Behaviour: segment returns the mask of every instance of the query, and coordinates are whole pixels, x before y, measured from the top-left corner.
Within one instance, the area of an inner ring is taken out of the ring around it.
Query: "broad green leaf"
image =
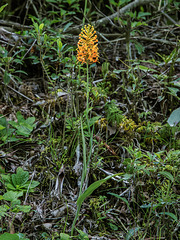
[[[4,129],[5,129],[5,127],[1,125],[0,126],[0,131]]]
[[[0,114],[0,124],[5,127],[7,127],[7,121],[5,117],[2,117],[4,116]]]
[[[20,140],[14,136],[12,137],[5,136],[7,137],[2,138],[2,139],[5,143],[10,142],[14,142]]]
[[[18,205],[17,207],[19,211],[21,211],[25,213],[26,213],[30,212],[31,208],[31,206],[22,205]]]
[[[92,194],[94,190],[95,190],[104,183],[108,180],[111,179],[111,178],[116,176],[120,174],[113,174],[115,175],[109,176],[101,180],[99,180],[91,184],[85,191],[82,195],[81,194],[77,200],[77,205],[80,206],[81,206],[81,205],[86,198]]]
[[[12,174],[12,181],[14,185],[16,188],[19,187],[25,186],[23,185],[26,184],[29,178],[29,172],[25,171],[20,167],[18,167],[17,172],[16,174]]]
[[[3,183],[5,183],[5,185],[9,183],[11,183],[11,176],[10,175],[2,174],[1,175],[0,181]]]
[[[30,187],[30,188],[34,188],[38,186],[40,183],[41,182],[36,181],[32,181]]]
[[[16,192],[12,191],[8,191],[3,195],[3,199],[7,201],[13,201],[17,199],[19,197],[23,196],[23,192]]]
[[[19,237],[15,234],[5,233],[1,235],[0,236],[0,240],[19,240]]]
[[[29,181],[27,183],[23,185],[23,188],[27,188],[25,189],[29,188],[29,192],[33,192],[31,191],[41,183],[37,181],[31,181],[33,182]]]
[[[16,116],[19,124],[20,123],[25,122],[25,120],[23,116],[19,110],[16,114]]]
[[[9,190],[16,191],[16,189],[14,185],[10,183],[7,183],[6,186],[8,189]]]
[[[25,120],[26,124],[30,125],[34,125],[33,124],[35,121],[35,117],[30,117]]]
[[[77,231],[80,235],[80,239],[85,240],[89,240],[88,235],[82,231],[76,228]]]
[[[28,137],[31,133],[33,129],[33,127],[29,125],[28,125],[25,123],[21,123],[21,125],[16,127],[17,131],[15,132],[19,135],[20,135]]]
[[[25,120],[23,116],[19,110],[16,114],[17,120],[18,118],[18,123],[24,122]]]
[[[0,206],[0,220],[1,218],[1,217],[8,216],[7,210],[10,208],[6,205],[2,205],[4,206]]]
[[[14,199],[11,203],[11,208],[14,208],[12,210],[13,212],[15,208],[16,208],[18,207],[16,206],[21,204],[21,200],[17,199]],[[19,210],[18,211],[19,213]]]
[[[18,123],[14,121],[9,121],[8,123],[15,128],[19,127],[18,126]]]
[[[115,174],[110,176],[109,176],[101,180],[99,180],[95,182],[88,187],[83,194],[81,194],[77,200],[77,210],[76,215],[73,222],[71,230],[71,235],[73,235],[73,233],[76,221],[77,221],[78,215],[80,211],[81,206],[84,200],[90,195],[91,195],[94,190],[95,190],[101,185],[111,178],[117,176],[121,174]],[[82,125],[82,122],[81,123]]]
[[[25,136],[28,137],[33,130],[33,129],[35,126],[35,124],[33,124],[35,120],[35,118],[33,117],[29,117],[29,118],[25,120],[21,113],[18,111],[16,114],[16,116],[18,120],[18,122],[13,121],[9,121],[9,124],[18,130],[15,132],[19,135]]]
[[[180,121],[180,107],[178,108],[171,113],[170,117],[169,117],[167,122],[168,122],[170,126],[176,126]]]
[[[134,174],[129,174],[127,173],[123,175],[123,179],[126,180],[130,179],[133,175]]]
[[[174,178],[172,174],[166,171],[162,171],[158,173],[160,174],[167,178],[171,181],[173,182],[174,180]]]
[[[158,214],[164,215],[164,214],[169,216],[174,220],[177,222],[178,220],[177,216],[175,214],[168,212],[161,212]]]
[[[63,240],[70,240],[70,236],[69,235],[64,233],[60,233],[60,239]]]

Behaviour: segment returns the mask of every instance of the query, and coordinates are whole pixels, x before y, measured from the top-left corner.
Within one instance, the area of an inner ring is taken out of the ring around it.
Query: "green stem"
[[[87,0],[85,0],[84,12],[83,23],[83,27],[85,23],[86,14],[87,10]]]
[[[79,197],[83,194],[82,191],[86,176],[88,167],[89,167],[89,162],[91,157],[92,149],[93,132],[92,130],[92,134],[90,136],[90,150],[89,155],[87,160],[87,155],[85,139],[83,128],[83,124],[81,119],[81,130],[82,136],[83,154],[83,168],[82,173],[81,184],[79,193]],[[87,65],[87,82],[86,89],[87,93],[86,106],[86,117],[88,129],[89,133],[90,133],[89,119],[88,115],[89,109],[89,79],[88,66],[88,62]],[[73,234],[76,222],[78,218],[82,203],[78,204],[77,205],[77,209],[75,217],[72,225],[71,232],[71,236],[73,236]]]
[[[71,230],[71,236],[72,238],[73,234],[76,222],[78,218],[79,213],[80,211],[81,205],[77,206],[76,214],[74,219],[73,222]]]
[[[90,131],[89,126],[89,119],[88,115],[89,109],[89,79],[88,66],[88,62],[87,64],[87,97],[86,102],[87,100],[86,105],[86,115],[87,121],[88,131]]]

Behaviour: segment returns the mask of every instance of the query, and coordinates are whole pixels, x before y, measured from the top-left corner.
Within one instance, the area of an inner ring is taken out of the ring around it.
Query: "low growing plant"
[[[29,173],[28,171],[24,171],[21,167],[18,167],[16,173],[17,174],[1,174],[1,178],[0,181],[4,184],[8,191],[14,191],[18,193],[19,192],[33,192],[35,187],[36,187],[40,184],[39,183],[38,181],[29,181]]]
[[[0,141],[3,141],[5,144],[9,142],[12,142],[20,140],[25,137],[29,137],[33,130],[36,125],[34,122],[35,122],[35,117],[30,117],[26,119],[24,119],[24,118],[20,112],[19,111],[16,113],[17,121],[9,121],[2,115],[0,115]]]
[[[1,182],[5,187],[7,191],[2,195],[0,195],[0,219],[4,218],[4,217],[9,219],[10,226],[10,232],[13,225],[15,218],[18,213],[26,213],[30,212],[32,206],[28,205],[23,205],[21,200],[19,199],[27,192],[33,192],[35,188],[39,185],[39,181],[33,181],[35,180],[29,181],[29,172],[25,171],[20,167],[16,170],[16,174],[9,174],[1,173],[0,176],[0,180]],[[10,234],[6,232],[5,234],[0,235],[0,239],[5,240],[5,239],[10,240],[18,240],[20,239],[25,240],[29,240],[22,235],[16,234]]]

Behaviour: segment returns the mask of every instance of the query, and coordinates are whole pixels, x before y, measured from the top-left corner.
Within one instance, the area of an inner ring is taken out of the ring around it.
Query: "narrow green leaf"
[[[63,32],[67,32],[66,31],[73,23],[74,22],[70,22],[66,24],[63,30]]]
[[[129,208],[130,208],[129,204],[126,198],[122,197],[117,194],[109,192],[107,193],[111,195],[112,195],[120,199],[124,202],[125,202],[128,207]]]
[[[16,73],[22,73],[26,75],[28,75],[27,72],[26,72],[22,70],[17,70]]]
[[[111,179],[111,178],[116,176],[120,174],[115,174],[111,176],[109,176],[101,180],[99,180],[90,185],[80,197],[79,195],[79,198],[77,200],[77,205],[80,206],[81,206],[81,205],[86,198],[92,194],[94,190],[95,190],[104,183],[108,180]]]
[[[135,69],[139,69],[145,72],[149,71],[153,72],[157,72],[156,71],[155,69],[152,69],[142,65],[139,65],[134,68]]]
[[[11,74],[9,73],[5,70],[4,75],[4,82],[6,85],[10,82],[11,78]]]
[[[162,171],[158,173],[160,174],[167,178],[171,181],[173,182],[174,180],[174,178],[171,173],[165,171]]]
[[[8,4],[8,3],[0,7],[0,11],[1,13],[4,9]]]
[[[175,214],[168,212],[161,212],[158,214],[164,215],[164,214],[169,216],[174,220],[177,222],[178,220],[177,216]]]

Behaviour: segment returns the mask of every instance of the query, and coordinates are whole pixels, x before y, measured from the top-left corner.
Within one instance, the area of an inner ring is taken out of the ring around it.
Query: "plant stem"
[[[83,27],[85,23],[86,14],[87,8],[87,0],[85,0],[84,12],[83,21]]]
[[[89,119],[88,115],[89,111],[89,77],[88,66],[88,62],[87,65],[87,92],[86,107],[86,116],[87,122],[88,130],[90,133]]]

